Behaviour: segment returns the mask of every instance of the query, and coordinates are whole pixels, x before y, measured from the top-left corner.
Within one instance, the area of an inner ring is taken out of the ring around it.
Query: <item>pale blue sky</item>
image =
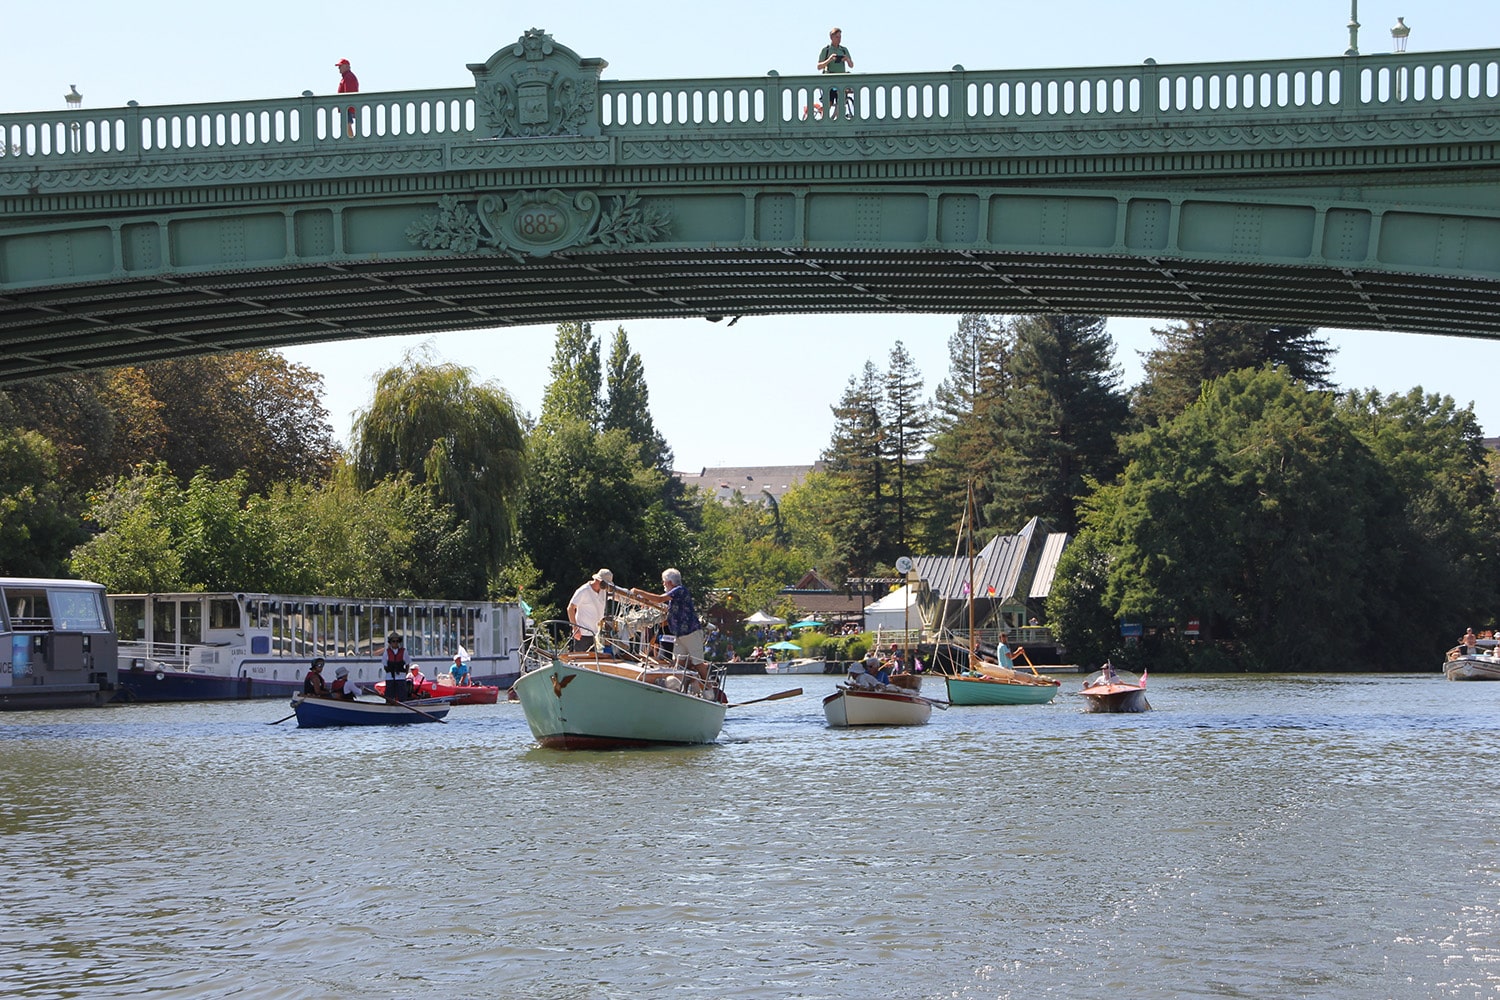
[[[57,6],[6,3],[7,54],[0,71],[0,112],[59,108],[69,84],[76,84],[88,107],[247,99],[336,89],[335,61],[349,58],[366,91],[464,86],[473,82],[465,64],[483,61],[533,26],[584,56],[607,59],[606,79],[625,79],[810,73],[832,22],[805,2],[777,0],[730,5],[677,2],[476,3],[447,0],[314,4],[269,0],[250,6],[164,0],[77,0]],[[927,374],[929,392],[946,372],[946,340],[957,324],[954,316],[745,317],[733,329],[699,320],[626,322],[631,342],[645,364],[654,415],[684,471],[709,465],[807,464],[825,447],[833,424],[828,408],[867,358],[883,367],[893,342],[901,338]],[[1349,0],[1233,4],[1208,0],[1014,2],[1010,0],[916,4],[866,0],[836,17],[859,72],[899,72],[949,68],[1058,67],[1302,57],[1342,54],[1348,43]],[[439,357],[473,367],[481,379],[498,383],[532,414],[538,410],[554,340],[551,327],[344,342],[291,350],[288,355],[324,374],[335,433],[347,436],[352,411],[368,405],[374,375],[416,344],[428,342]],[[1334,374],[1340,385],[1401,393],[1417,385],[1473,405],[1486,433],[1500,437],[1500,342],[1324,330],[1338,348]],[[1359,3],[1360,49],[1367,54],[1390,51],[1389,27],[1405,15],[1412,51],[1500,46],[1500,4],[1495,0],[1405,1]],[[1151,320],[1111,320],[1127,386],[1140,378],[1139,351],[1152,347]],[[595,328],[608,334],[618,323],[601,316]]]

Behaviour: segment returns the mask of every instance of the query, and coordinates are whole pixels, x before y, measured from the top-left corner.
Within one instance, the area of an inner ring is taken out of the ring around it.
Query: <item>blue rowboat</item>
[[[299,728],[317,728],[347,726],[391,726],[442,721],[451,708],[447,699],[420,699],[394,704],[384,702],[331,699],[299,695],[294,696],[291,703]]]

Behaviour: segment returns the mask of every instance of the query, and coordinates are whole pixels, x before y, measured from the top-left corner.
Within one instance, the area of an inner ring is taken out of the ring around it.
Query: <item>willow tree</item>
[[[437,504],[449,506],[471,535],[473,554],[489,577],[495,575],[513,547],[517,512],[525,482],[525,444],[515,402],[499,385],[475,382],[471,368],[432,361],[422,353],[408,353],[399,364],[379,375],[371,407],[355,417],[352,448],[357,481],[365,490],[384,478],[407,474],[415,484],[426,484]]]

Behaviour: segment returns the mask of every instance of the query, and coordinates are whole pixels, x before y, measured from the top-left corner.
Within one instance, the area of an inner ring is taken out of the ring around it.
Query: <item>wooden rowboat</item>
[[[321,728],[345,726],[391,726],[443,721],[451,706],[444,699],[424,699],[395,703],[304,696],[299,694],[294,696],[291,703],[299,728]]]

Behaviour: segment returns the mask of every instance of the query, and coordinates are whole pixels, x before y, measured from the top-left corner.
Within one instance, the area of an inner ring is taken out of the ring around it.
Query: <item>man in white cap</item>
[[[608,596],[606,592],[613,582],[613,575],[609,569],[601,568],[584,584],[575,591],[570,600],[567,609],[568,618],[573,627],[571,636],[570,649],[574,651],[585,651],[592,648],[601,619],[605,616]]]
[[[335,671],[336,677],[330,688],[332,696],[344,700],[355,700],[362,692],[359,686],[348,677],[349,672],[347,667],[341,665]]]

